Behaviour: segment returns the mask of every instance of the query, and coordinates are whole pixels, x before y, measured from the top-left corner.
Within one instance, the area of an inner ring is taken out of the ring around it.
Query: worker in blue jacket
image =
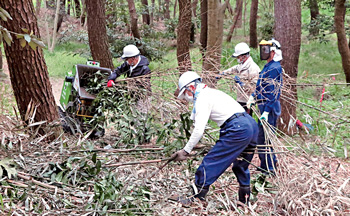
[[[268,152],[273,152],[273,147],[265,147],[262,145],[271,145],[270,143],[265,141],[265,135],[263,126],[261,122],[263,120],[269,123],[271,129],[275,131],[277,120],[281,113],[280,98],[282,83],[282,68],[280,62],[282,59],[282,53],[280,43],[273,39],[268,41],[263,40],[259,43],[260,49],[260,56],[261,60],[267,60],[267,63],[259,74],[259,78],[256,85],[256,90],[250,97],[247,103],[247,107],[251,107],[252,104],[257,103],[261,116],[258,123],[259,127],[258,144],[261,147],[258,147],[259,157],[261,162],[259,170],[266,174],[275,174],[275,169],[277,161],[276,155]]]

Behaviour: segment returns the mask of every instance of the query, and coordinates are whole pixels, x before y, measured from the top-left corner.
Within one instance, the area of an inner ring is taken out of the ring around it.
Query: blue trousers
[[[270,171],[273,172],[276,165],[277,161],[276,155],[271,153],[274,151],[272,147],[258,147],[259,156],[260,162],[261,160],[260,167],[262,172]],[[279,116],[273,111],[271,111],[268,116],[268,122],[271,129],[271,130],[275,132],[275,129],[277,124],[277,120]],[[265,141],[265,135],[263,126],[259,120],[258,124],[259,126],[258,145],[269,145],[270,143]],[[264,109],[264,105],[258,105],[261,114],[263,113]],[[268,152],[266,154],[262,153],[264,152]]]
[[[248,168],[249,164],[253,157],[253,154],[246,154],[241,152],[248,148],[255,148],[257,143],[258,130],[258,126],[255,120],[251,116],[244,112],[243,116],[238,117],[225,124],[225,125],[220,131],[220,138],[213,147],[203,159],[195,174],[195,183],[198,188],[207,188],[218,179],[221,174],[233,163],[232,169],[237,178],[239,184],[245,186],[250,185],[250,173]],[[247,160],[236,160],[240,155]]]

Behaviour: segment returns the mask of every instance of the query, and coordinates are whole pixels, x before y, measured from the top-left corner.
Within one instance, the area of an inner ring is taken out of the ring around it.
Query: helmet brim
[[[182,88],[179,93],[177,98],[180,99],[184,99],[184,93],[186,89],[187,88]]]
[[[239,55],[235,53],[233,53],[232,56],[233,58],[237,58]]]

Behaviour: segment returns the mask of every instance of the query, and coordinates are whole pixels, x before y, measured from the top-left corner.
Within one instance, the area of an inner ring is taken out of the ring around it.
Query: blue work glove
[[[241,80],[240,82],[240,77],[238,77],[237,75],[234,77],[234,81],[240,85],[241,87],[245,85],[244,84]]]

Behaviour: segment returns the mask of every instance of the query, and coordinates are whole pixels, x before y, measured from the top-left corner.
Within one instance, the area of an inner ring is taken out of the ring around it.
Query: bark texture
[[[165,0],[164,11],[164,15],[165,19],[170,19],[170,0]]]
[[[235,15],[236,13],[237,18],[234,19],[237,19],[237,23],[236,25],[239,29],[242,25],[242,16],[243,4],[243,0],[236,0]]]
[[[297,78],[298,70],[298,64],[300,51],[301,39],[301,2],[298,0],[275,0],[275,6],[274,10],[275,18],[275,38],[280,42],[283,55],[283,59],[281,63],[286,73],[292,78]],[[295,86],[290,89],[286,89],[289,91],[283,91],[281,97],[281,104],[282,112],[281,117],[283,121],[279,121],[278,128],[284,132],[289,135],[294,133],[297,127],[289,127],[289,123],[293,123],[293,120],[296,119],[296,110],[297,90]],[[295,80],[284,80],[284,83],[294,84]],[[290,87],[285,85],[284,89]]]
[[[311,21],[312,21],[316,20],[318,15],[319,15],[319,9],[317,0],[309,0],[310,13]],[[317,36],[319,33],[319,28],[316,26],[312,26],[314,27],[310,27],[309,33],[311,34],[309,35]]]
[[[200,1],[201,22],[201,25],[200,40],[202,56],[204,57],[204,55],[206,51],[207,45],[208,27],[208,2],[207,0],[204,0]]]
[[[241,0],[237,1],[237,5],[235,5],[239,8],[241,8],[240,10],[236,9],[236,13],[233,24],[232,25],[230,28],[226,41],[228,42],[232,42],[231,41],[233,34],[235,28],[238,27],[239,27],[239,23],[239,19],[242,19],[242,13],[241,15],[242,11],[243,2],[244,1]],[[242,21],[242,20],[240,21],[241,23]]]
[[[251,4],[250,15],[250,47],[257,48],[258,46],[257,29],[257,22],[258,4],[258,0],[252,0]]]
[[[334,18],[335,30],[337,35],[338,47],[339,52],[341,56],[343,69],[346,77],[346,82],[350,84],[350,50],[347,41],[344,23],[345,13],[346,13],[345,0],[336,0],[335,3],[335,14]]]
[[[107,34],[106,29],[105,6],[105,0],[86,0],[87,12],[87,24],[88,28],[89,44],[92,56],[94,60],[99,61],[102,67],[110,68],[113,69],[113,65],[111,52],[109,51],[109,47]]]
[[[22,48],[20,44],[20,40],[14,37],[11,46],[8,46],[5,42],[4,47],[9,69],[11,82],[18,108],[18,109],[23,120],[25,120],[25,114],[30,103],[37,106],[37,111],[34,119],[36,122],[43,121],[51,122],[59,118],[56,104],[54,98],[42,49],[38,48],[34,50],[27,45]],[[13,19],[6,22],[0,22],[0,24],[9,30],[15,32],[23,32],[22,28],[27,28],[30,32],[33,31],[34,35],[40,37],[36,16],[34,14],[34,7],[31,1],[21,0],[0,0],[0,6],[9,12]],[[44,133],[44,131],[40,131],[40,133]],[[50,138],[56,138],[54,136]]]
[[[190,45],[191,23],[191,0],[179,0],[179,21],[177,31],[177,57],[179,69],[181,73],[186,71],[191,70],[191,66],[190,51],[189,49]]]
[[[220,3],[220,0],[213,0],[208,2],[208,31],[207,48],[202,67],[204,75],[203,78],[204,82],[211,87],[215,87],[217,81],[214,74],[219,72],[221,63],[220,64],[222,48],[223,28],[223,21],[224,13],[228,3],[228,0],[224,3]]]
[[[148,0],[141,0],[143,7],[142,19],[144,24],[150,25],[150,18],[148,6]]]
[[[75,14],[76,18],[79,18],[81,15],[81,10],[80,1],[78,0],[74,0],[75,6]]]
[[[131,29],[132,33],[135,38],[141,39],[141,36],[139,32],[137,24],[138,24],[138,17],[136,11],[134,0],[127,0],[128,4],[130,17]]]

